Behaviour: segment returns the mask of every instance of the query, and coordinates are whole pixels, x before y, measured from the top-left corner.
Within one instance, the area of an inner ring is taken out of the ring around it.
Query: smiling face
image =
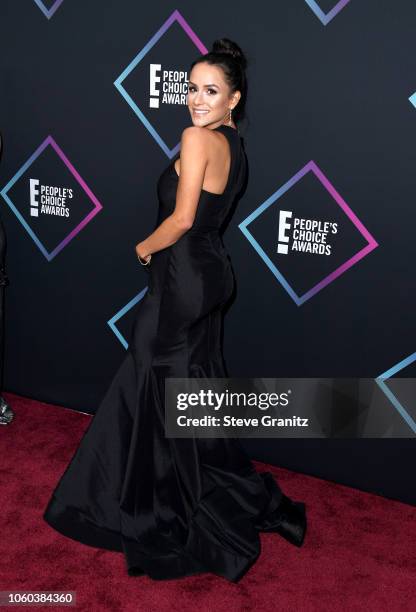
[[[229,124],[229,108],[234,109],[242,94],[238,91],[231,93],[228,83],[226,82],[224,73],[221,67],[204,62],[200,62],[195,65],[191,71],[188,86],[188,97],[187,102],[193,124],[197,126],[210,127],[208,128],[213,129],[224,123]],[[230,124],[235,127],[234,121]]]

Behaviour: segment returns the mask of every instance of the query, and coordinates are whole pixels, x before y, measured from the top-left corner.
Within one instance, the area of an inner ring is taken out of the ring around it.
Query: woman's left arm
[[[147,238],[136,245],[135,249],[138,256],[145,260],[152,254],[173,244],[192,227],[196,213],[208,160],[207,154],[208,130],[202,127],[190,126],[182,131],[180,154],[180,174],[177,188],[175,209]]]

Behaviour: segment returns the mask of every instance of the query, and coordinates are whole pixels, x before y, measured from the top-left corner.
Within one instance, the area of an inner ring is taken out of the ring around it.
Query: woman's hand
[[[135,249],[137,256],[141,259],[146,262],[150,260],[151,255],[145,250],[143,243],[138,243],[135,248]]]

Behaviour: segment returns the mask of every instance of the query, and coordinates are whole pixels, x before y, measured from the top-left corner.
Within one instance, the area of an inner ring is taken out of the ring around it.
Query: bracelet
[[[141,265],[149,265],[152,256],[153,255],[149,254],[148,259],[147,261],[142,259],[138,254],[137,257]],[[144,262],[146,263],[143,263]]]

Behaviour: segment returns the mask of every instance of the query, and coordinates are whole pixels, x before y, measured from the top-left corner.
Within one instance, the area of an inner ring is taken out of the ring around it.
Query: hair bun
[[[244,54],[239,46],[234,42],[227,38],[222,38],[215,41],[212,46],[211,52],[217,54],[230,55],[241,65],[242,69],[245,69],[247,65],[247,60]]]

